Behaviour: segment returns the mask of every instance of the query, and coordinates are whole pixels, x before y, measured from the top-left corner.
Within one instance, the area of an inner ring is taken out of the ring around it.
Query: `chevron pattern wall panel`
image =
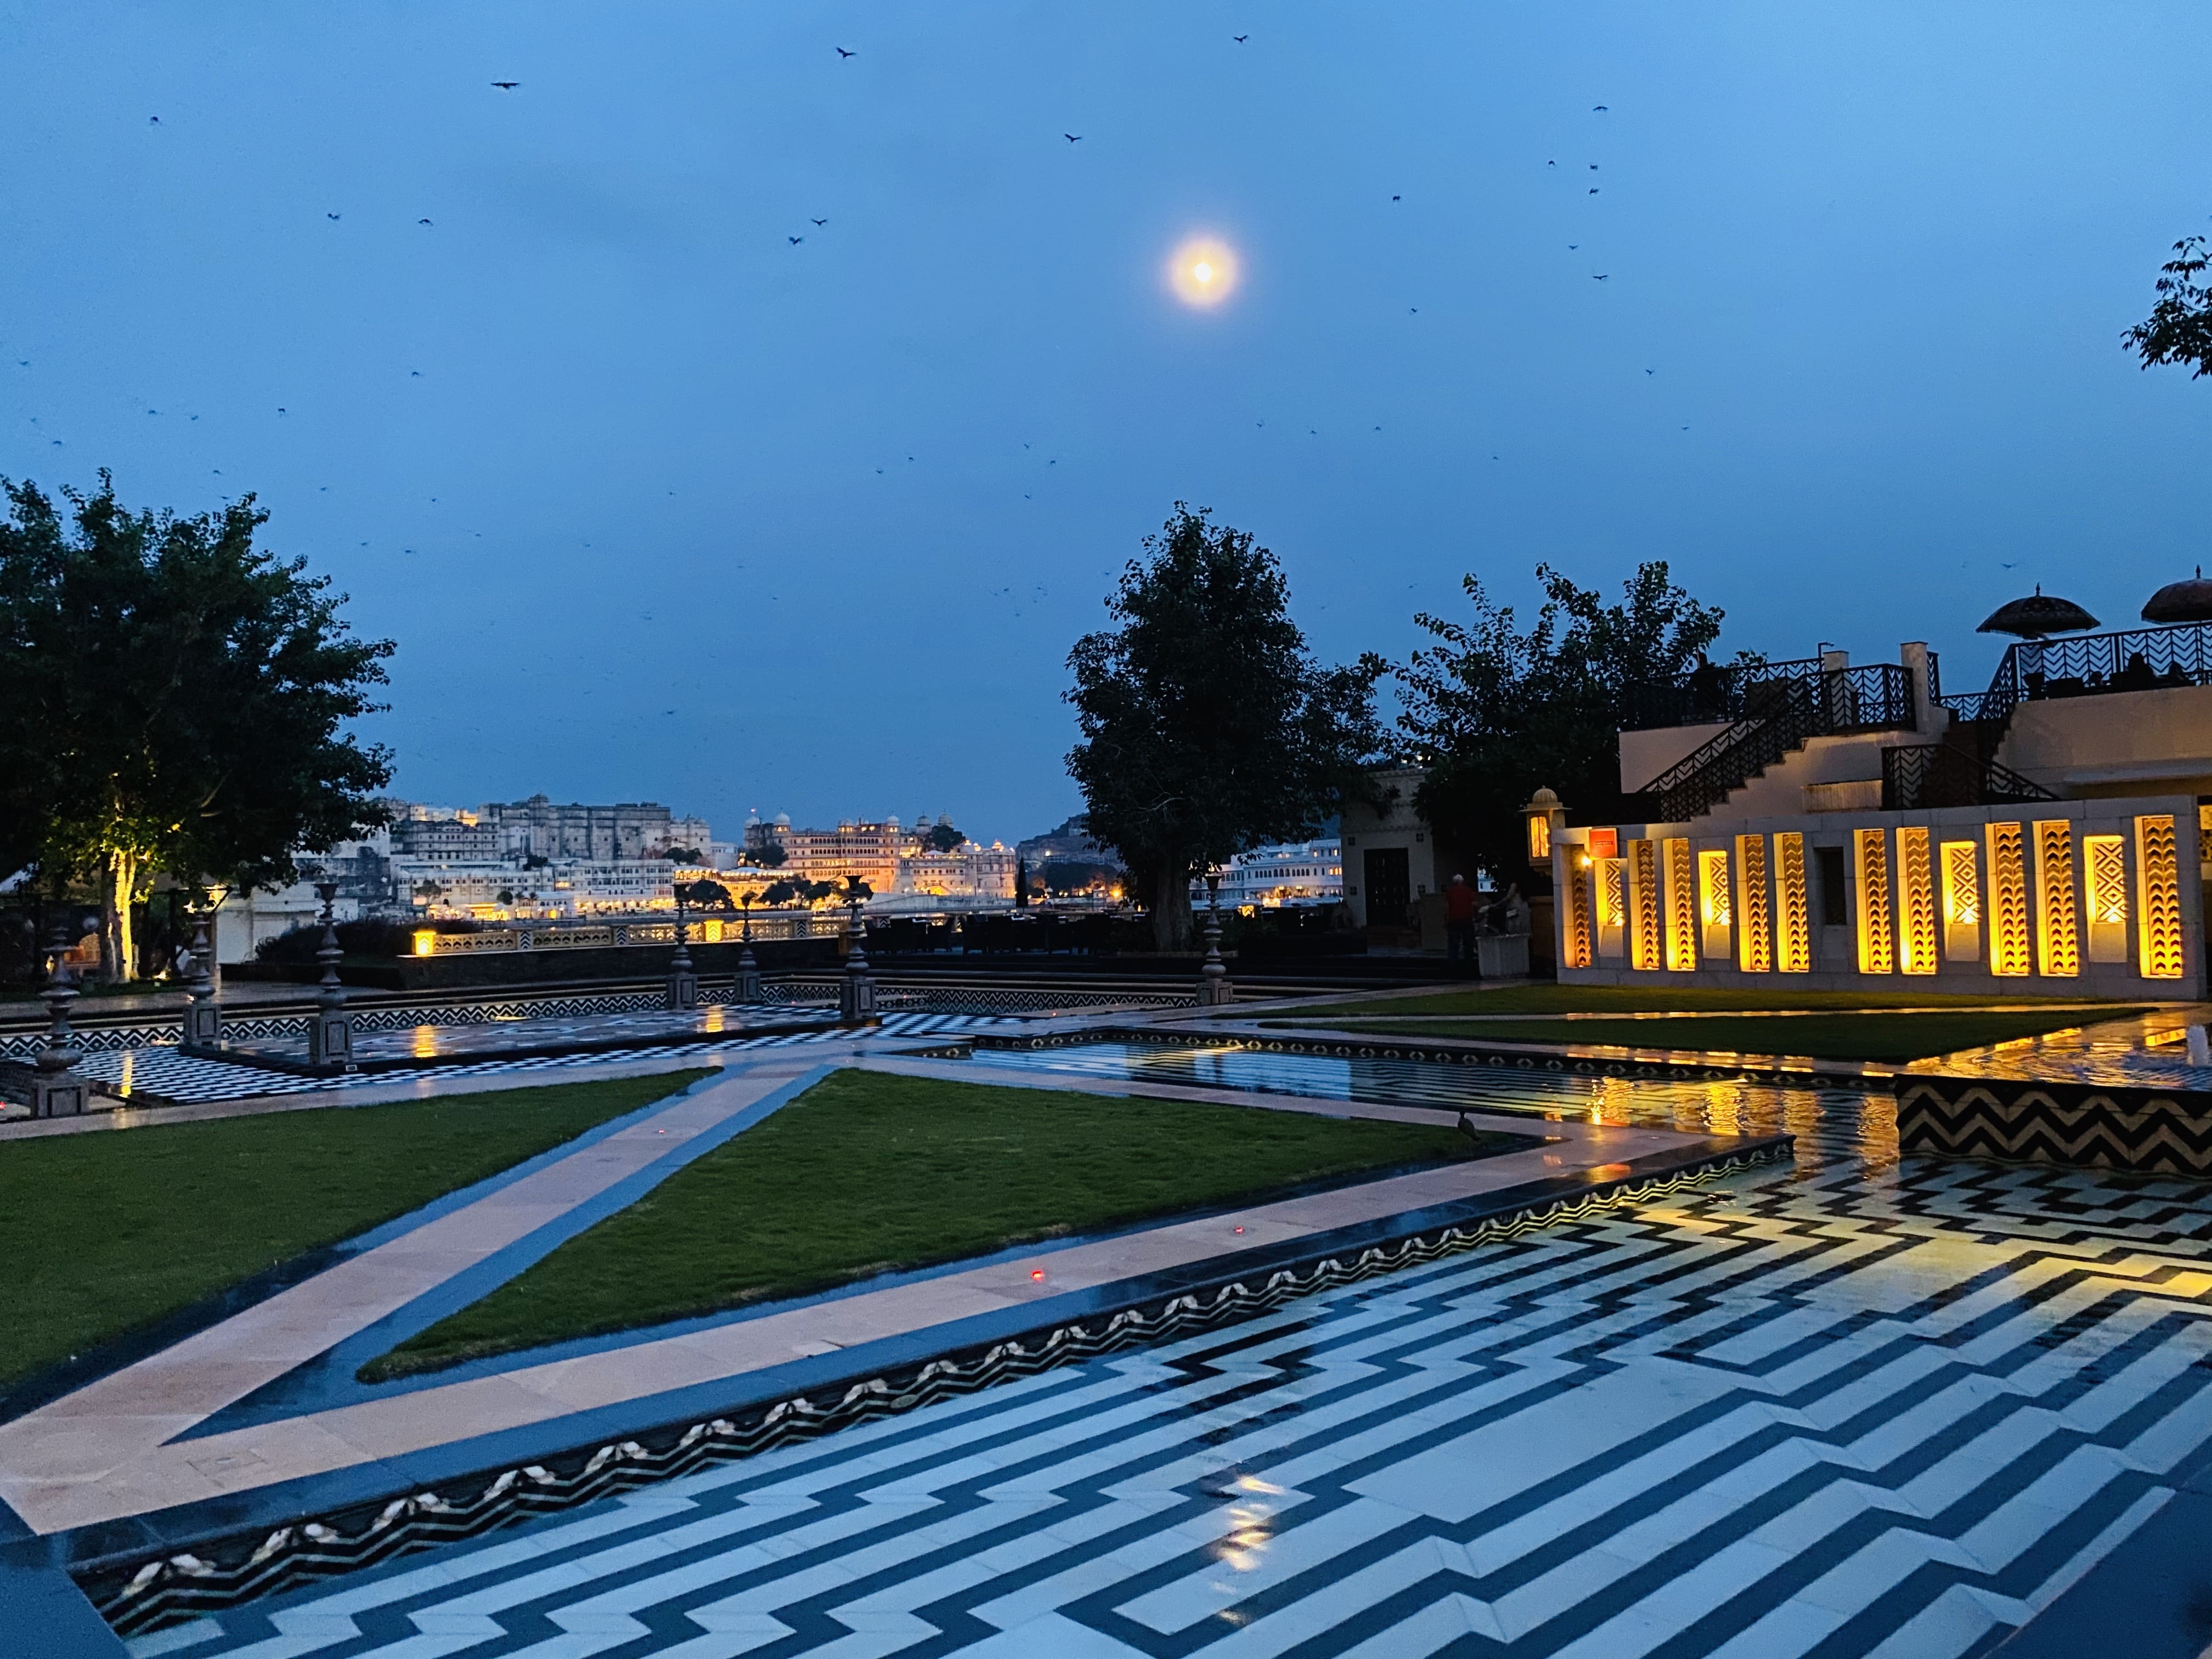
[[[1899,1095],[1898,1127],[1900,1146],[1909,1151],[2212,1178],[2212,1100],[2203,1096],[2049,1083],[1932,1078],[1907,1080]]]

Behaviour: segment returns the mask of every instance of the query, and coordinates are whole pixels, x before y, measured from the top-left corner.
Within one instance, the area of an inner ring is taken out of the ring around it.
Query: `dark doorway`
[[[1369,926],[1392,927],[1407,927],[1411,895],[1408,852],[1405,848],[1369,849],[1364,852],[1364,879],[1366,898],[1366,916]]]

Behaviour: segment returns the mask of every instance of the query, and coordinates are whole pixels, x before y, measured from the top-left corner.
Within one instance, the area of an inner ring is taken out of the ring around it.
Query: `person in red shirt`
[[[1478,894],[1462,875],[1454,874],[1445,890],[1448,956],[1451,961],[1473,961],[1476,955],[1475,939]]]

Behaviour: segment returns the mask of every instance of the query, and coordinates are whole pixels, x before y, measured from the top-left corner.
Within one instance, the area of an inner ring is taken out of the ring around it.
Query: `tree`
[[[1373,707],[1373,685],[1388,666],[1370,653],[1347,666],[1317,664],[1288,613],[1288,586],[1276,559],[1248,532],[1217,525],[1179,502],[1160,533],[1145,540],[1146,559],[1130,562],[1106,606],[1116,626],[1083,637],[1067,659],[1076,683],[1066,697],[1076,708],[1082,739],[1067,757],[1068,770],[1085,793],[1091,836],[1119,850],[1137,890],[1150,896],[1156,940],[1161,949],[1185,948],[1192,936],[1188,881],[1204,869],[1259,844],[1312,835],[1324,817],[1366,787],[1363,773],[1385,746]]]
[[[678,891],[690,906],[704,908],[728,908],[731,904],[731,897],[727,889],[720,884],[704,878],[679,885]]]
[[[788,879],[780,879],[769,885],[760,896],[761,901],[773,908],[790,904],[800,896],[799,887],[804,884],[797,884]]]
[[[2212,264],[2212,243],[2194,235],[2174,245],[2175,258],[2164,264],[2154,289],[2160,296],[2149,318],[2125,332],[2122,341],[2139,353],[2143,368],[2156,365],[2195,365],[2191,379],[2212,374],[2212,288],[2202,280]]]
[[[921,839],[924,850],[943,853],[956,851],[965,842],[966,838],[961,831],[948,823],[940,822],[933,826]]]
[[[778,842],[768,842],[757,848],[748,848],[742,861],[756,866],[772,869],[782,867],[787,859],[786,849]]]
[[[386,820],[374,795],[392,776],[388,750],[360,746],[343,725],[380,707],[368,697],[392,644],[352,638],[326,579],[307,576],[304,559],[282,560],[253,545],[268,516],[251,497],[190,519],[124,508],[104,471],[94,495],[64,491],[66,514],[32,483],[0,481],[10,504],[0,536],[0,775],[35,780],[40,799],[0,842],[28,846],[46,881],[96,880],[106,915],[103,950],[114,978],[135,977],[133,909],[158,872],[251,888],[295,879],[295,850],[323,851]]]
[[[1018,908],[1026,908],[1030,901],[1030,886],[1028,868],[1025,859],[1018,857],[1015,875],[1015,903]]]
[[[1403,689],[1400,726],[1427,773],[1414,803],[1441,836],[1484,869],[1501,875],[1525,860],[1520,810],[1537,787],[1549,786],[1582,812],[1605,813],[1620,798],[1618,734],[1633,710],[1653,692],[1679,686],[1719,634],[1723,612],[1702,605],[1670,581],[1665,562],[1650,562],[1624,584],[1622,603],[1607,606],[1596,591],[1582,589],[1547,564],[1536,567],[1547,598],[1527,633],[1517,631],[1513,609],[1493,605],[1473,574],[1462,583],[1475,614],[1464,624],[1420,612],[1415,622],[1440,641],[1396,671]]]
[[[497,901],[501,906],[511,907],[516,901],[516,894],[511,889],[501,889],[496,896]]]

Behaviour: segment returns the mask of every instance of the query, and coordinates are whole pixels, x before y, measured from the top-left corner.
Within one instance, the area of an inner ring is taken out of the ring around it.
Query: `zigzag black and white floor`
[[[1809,1129],[1795,1170],[1569,1226],[1314,1298],[1230,1330],[1071,1368],[134,1640],[133,1654],[264,1659],[430,1659],[430,1656],[969,1656],[969,1659],[1102,1659],[1134,1656],[1573,1656],[1575,1659],[1949,1658],[1984,1653],[2162,1506],[2175,1466],[2212,1446],[2212,1214],[2185,1184],[1897,1158],[1884,1097],[1729,1088],[1743,1111]]]
[[[222,1061],[187,1058],[167,1048],[149,1048],[85,1057],[77,1069],[88,1078],[185,1104],[390,1084],[423,1073],[406,1071],[373,1073],[332,1078],[302,1077]],[[826,1030],[748,1039],[726,1038],[561,1056],[488,1060],[439,1066],[434,1075],[443,1078],[495,1075],[514,1072],[558,1070],[660,1057],[690,1057],[776,1047],[847,1042],[860,1036],[920,1036],[1021,1025],[1018,1017],[909,1013],[889,1013],[875,1028]]]

